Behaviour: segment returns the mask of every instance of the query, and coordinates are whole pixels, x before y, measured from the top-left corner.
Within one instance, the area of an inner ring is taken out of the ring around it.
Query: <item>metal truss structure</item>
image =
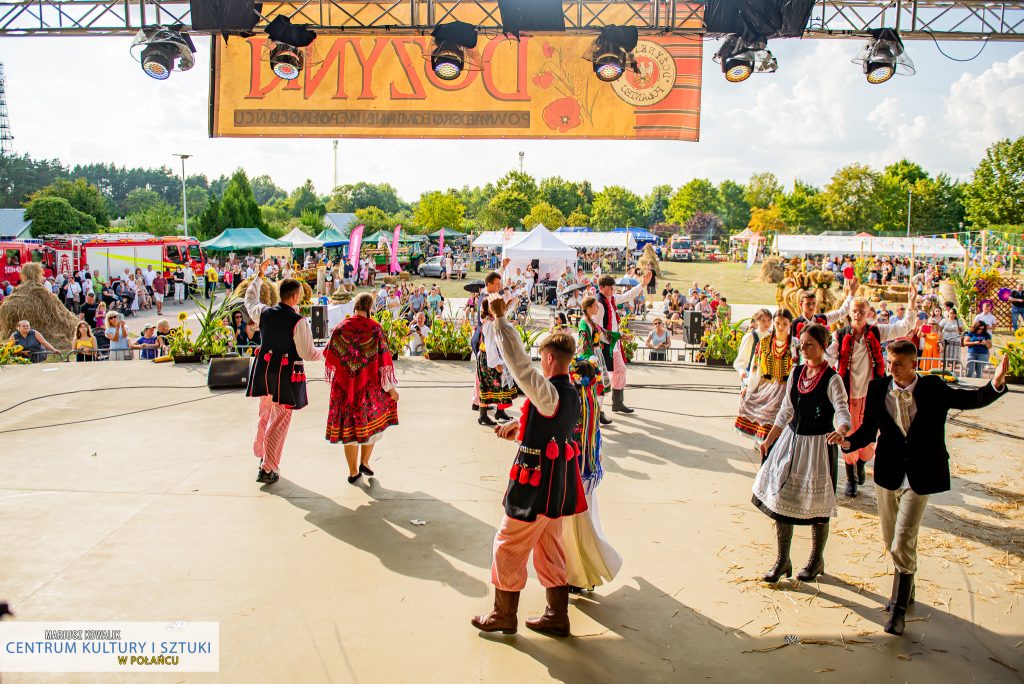
[[[904,39],[1024,41],[1024,0],[820,0],[816,4],[804,33],[805,38],[863,37],[870,28],[896,28]],[[485,31],[501,31],[501,20],[495,0],[306,0],[299,2],[264,2],[259,27],[281,13],[321,33],[427,33],[435,24],[458,20],[473,24]],[[190,30],[190,4],[181,0],[0,0],[0,36],[78,35],[87,36],[132,35],[141,27],[178,25]],[[630,25],[647,34],[661,33],[699,35],[707,33],[703,20],[704,3],[688,0],[562,0],[567,33],[595,33],[607,25]]]

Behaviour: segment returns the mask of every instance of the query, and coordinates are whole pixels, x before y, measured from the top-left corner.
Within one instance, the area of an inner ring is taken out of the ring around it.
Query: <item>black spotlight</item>
[[[598,79],[604,82],[612,82],[620,78],[627,70],[636,68],[632,53],[638,42],[638,32],[636,27],[616,26],[608,26],[603,28],[595,42],[588,58],[593,64],[593,69]]]
[[[189,35],[181,32],[175,27],[157,27],[155,28],[141,29],[136,36],[130,50],[140,62],[143,70],[148,76],[158,80],[166,80],[173,70],[186,71],[194,65],[194,53],[196,49]]]
[[[299,76],[304,65],[304,56],[302,48],[309,46],[316,39],[316,33],[308,29],[303,25],[293,25],[288,17],[278,14],[268,25],[265,30],[272,42],[269,58],[270,65],[275,75],[285,80],[294,80]]]
[[[870,38],[852,62],[862,65],[866,80],[872,84],[878,84],[886,82],[898,73],[902,75],[912,75],[916,72],[913,62],[906,53],[901,39],[896,31],[892,29],[872,29]]]
[[[766,50],[766,40],[748,40],[736,34],[726,36],[720,49],[713,58],[715,62],[720,64],[727,81],[734,83],[742,82],[755,73],[774,73],[778,67],[777,61],[771,52]]]
[[[457,21],[436,26],[431,34],[434,39],[435,47],[431,55],[431,68],[437,76],[443,80],[449,81],[457,79],[465,68],[465,50],[475,48],[477,44],[477,36],[475,27],[464,22]]]

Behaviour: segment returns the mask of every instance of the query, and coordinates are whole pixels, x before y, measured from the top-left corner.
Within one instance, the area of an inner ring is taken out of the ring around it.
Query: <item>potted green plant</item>
[[[524,325],[515,324],[515,328],[520,337],[527,355],[531,353],[533,347],[544,333],[544,330],[531,330]]]
[[[0,345],[0,366],[9,365],[13,365],[30,364],[30,359],[22,354],[23,348],[12,340],[9,340]]]
[[[733,323],[724,323],[705,332],[702,338],[702,342],[706,364],[710,366],[730,366],[735,360],[738,354],[739,346],[742,336],[742,325],[744,321]]]
[[[169,354],[175,363],[199,363],[202,359],[202,354],[198,351],[196,343],[192,338],[192,331],[188,323],[188,314],[181,311],[178,315],[178,326],[169,332],[168,338]]]
[[[380,324],[383,330],[393,357],[395,360],[400,356],[411,338],[411,333],[409,324],[403,317],[393,318],[390,310],[385,309],[373,314],[373,318]]]
[[[624,358],[626,362],[632,362],[639,345],[629,326],[631,316],[626,315],[619,321],[619,333],[620,335],[619,342],[622,346]]]
[[[1014,334],[1014,339],[999,349],[1009,358],[1007,371],[1006,382],[1009,384],[1024,384],[1024,328],[1019,328]],[[1000,359],[998,355],[992,358],[994,363],[998,363]]]
[[[432,322],[430,332],[424,340],[425,358],[432,360],[468,360],[471,354],[470,343],[472,329],[468,321],[459,322],[439,316]]]

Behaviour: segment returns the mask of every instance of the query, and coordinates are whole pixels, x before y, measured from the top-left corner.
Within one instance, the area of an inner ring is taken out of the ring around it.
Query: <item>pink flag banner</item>
[[[401,267],[398,261],[398,252],[400,237],[401,224],[398,224],[395,228],[391,245],[389,271],[392,274],[397,274],[401,272]]]
[[[364,231],[364,225],[359,225],[351,231],[349,238],[349,257],[354,270],[358,274],[359,272],[359,262],[361,249],[361,245]]]
[[[445,244],[444,237],[444,228],[442,228],[440,232],[439,249],[439,253],[443,259],[444,253],[444,248]]]

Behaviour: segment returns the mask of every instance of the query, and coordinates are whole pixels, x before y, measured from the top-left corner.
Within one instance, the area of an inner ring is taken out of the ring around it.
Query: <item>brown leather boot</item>
[[[527,627],[534,631],[555,636],[564,637],[570,636],[570,626],[567,609],[568,609],[569,587],[565,586],[546,589],[547,606],[543,615],[538,618],[527,618],[526,623]]]
[[[496,588],[493,611],[486,615],[478,615],[473,617],[471,623],[480,630],[486,632],[493,632],[500,631],[505,634],[515,634],[517,630],[517,614],[520,592],[505,591]]]

